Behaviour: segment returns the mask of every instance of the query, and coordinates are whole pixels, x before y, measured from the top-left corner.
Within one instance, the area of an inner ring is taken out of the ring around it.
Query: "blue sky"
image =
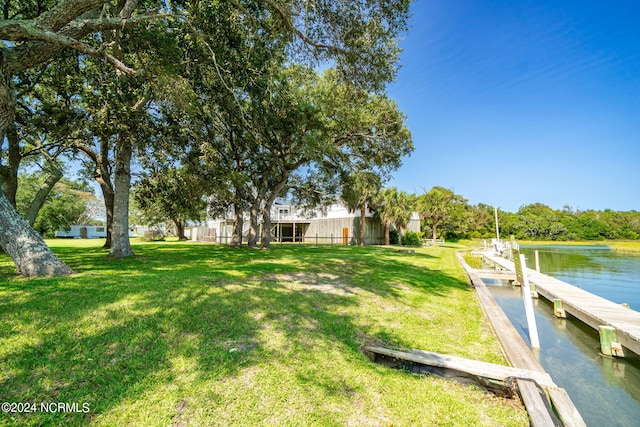
[[[401,70],[387,91],[408,117],[407,125],[412,132],[415,150],[389,183],[409,192],[421,193],[436,185],[450,188],[473,204],[486,203],[514,213],[522,205],[540,202],[558,210],[567,204],[576,209],[640,210],[640,8],[639,1],[557,1],[417,0],[412,6],[411,26],[402,43]]]

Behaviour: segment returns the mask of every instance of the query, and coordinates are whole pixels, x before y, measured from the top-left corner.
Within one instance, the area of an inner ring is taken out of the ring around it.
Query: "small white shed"
[[[55,234],[56,238],[106,238],[106,226],[75,225],[72,225],[68,231],[63,229],[59,229]]]

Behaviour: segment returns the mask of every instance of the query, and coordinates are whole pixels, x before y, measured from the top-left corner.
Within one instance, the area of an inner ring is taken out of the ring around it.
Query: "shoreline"
[[[629,253],[635,253],[640,254],[640,240],[605,240],[583,241],[555,241],[541,240],[537,241],[533,240],[523,240],[517,242],[521,245],[532,246],[579,246],[607,246],[613,251]]]

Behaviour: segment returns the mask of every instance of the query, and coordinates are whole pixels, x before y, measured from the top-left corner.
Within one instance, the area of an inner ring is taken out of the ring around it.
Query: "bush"
[[[421,233],[411,231],[407,231],[402,237],[402,245],[405,246],[421,246]]]
[[[392,229],[389,231],[390,243],[392,245],[397,245],[399,242],[399,235],[397,230],[396,229]]]
[[[143,235],[140,238],[141,241],[149,242],[152,241],[164,241],[165,237],[162,231],[158,229],[153,228],[145,231]]]

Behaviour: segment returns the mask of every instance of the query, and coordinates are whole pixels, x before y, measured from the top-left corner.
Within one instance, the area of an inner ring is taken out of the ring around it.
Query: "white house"
[[[335,204],[323,209],[318,209],[312,212],[306,212],[284,199],[277,199],[271,209],[271,228],[272,242],[302,242],[344,244],[357,244],[360,233],[360,209],[352,212],[343,204]],[[205,241],[225,243],[230,241],[233,230],[233,215],[228,215],[218,218],[207,218],[207,227],[195,227],[192,231],[192,241]],[[379,220],[375,219],[373,213],[367,209],[365,215],[365,244],[384,244],[384,226]],[[414,213],[405,231],[420,231],[420,221],[418,215]],[[245,214],[243,235],[247,235],[249,226],[248,218]],[[259,226],[262,227],[262,219]]]
[[[55,236],[57,238],[106,238],[106,226],[102,225],[101,226],[81,225],[72,225],[69,230],[60,229],[56,231]],[[144,233],[147,227],[134,226],[129,229],[129,237],[136,237]]]

